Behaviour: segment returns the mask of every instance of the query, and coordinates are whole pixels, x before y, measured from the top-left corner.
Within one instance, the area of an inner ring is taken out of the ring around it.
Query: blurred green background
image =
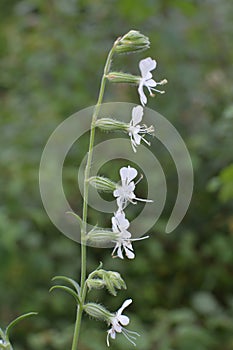
[[[126,298],[131,297],[134,301],[127,314],[132,318],[130,328],[140,333],[137,349],[150,350],[233,350],[233,215],[232,211],[233,187],[232,138],[233,112],[232,62],[233,58],[233,8],[230,0],[197,0],[118,0],[103,1],[97,0],[0,0],[0,88],[1,108],[0,167],[0,324],[3,328],[19,314],[31,311],[39,311],[39,316],[26,320],[16,327],[11,337],[16,350],[70,349],[75,313],[73,299],[59,291],[49,294],[52,276],[64,274],[79,279],[80,247],[56,230],[44,211],[39,194],[38,175],[40,157],[47,139],[59,123],[76,111],[95,103],[105,58],[115,38],[134,28],[150,37],[151,49],[143,53],[118,57],[113,64],[114,69],[138,74],[138,60],[151,55],[159,63],[154,75],[155,79],[167,78],[166,94],[149,100],[148,107],[155,109],[171,121],[185,140],[192,158],[195,176],[195,185],[191,206],[181,225],[170,236],[163,232],[176,198],[177,178],[174,164],[162,147],[156,145],[154,149],[163,166],[168,183],[168,196],[165,209],[148,240],[135,244],[137,258],[133,261],[111,259],[109,250],[89,249],[89,269],[96,267],[101,259],[106,268],[120,271],[127,282],[128,290],[120,292],[116,298],[109,296],[106,291],[91,292],[90,299],[104,304],[111,310],[116,310]],[[84,317],[79,350],[98,350],[106,348],[106,325]],[[67,161],[65,186],[71,203],[77,208],[81,206],[81,198],[74,190],[76,173],[81,157],[74,148]],[[138,102],[138,95],[135,87],[108,84],[105,101]],[[118,336],[111,349],[131,348],[124,337]],[[88,140],[83,140],[84,150]]]

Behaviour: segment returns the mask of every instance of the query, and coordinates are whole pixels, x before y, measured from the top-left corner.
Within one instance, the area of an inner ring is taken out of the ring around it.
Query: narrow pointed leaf
[[[60,285],[56,285],[52,287],[51,287],[49,291],[50,292],[54,290],[55,289],[60,289],[66,291],[66,292],[74,297],[77,304],[80,304],[80,299],[77,293],[72,289],[66,286]]]
[[[67,282],[73,286],[77,292],[78,296],[80,296],[80,287],[78,283],[74,280],[65,276],[56,276],[52,278],[52,281],[60,279],[61,280],[63,280]]]
[[[8,339],[9,335],[9,332],[11,328],[12,328],[18,323],[22,320],[23,320],[28,317],[39,314],[36,312],[29,312],[31,313],[27,313],[22,315],[18,317],[9,324],[6,329],[5,334]]]
[[[83,222],[80,216],[77,214],[71,211],[69,211],[65,213],[70,214],[74,216],[79,222],[80,226],[82,226]]]

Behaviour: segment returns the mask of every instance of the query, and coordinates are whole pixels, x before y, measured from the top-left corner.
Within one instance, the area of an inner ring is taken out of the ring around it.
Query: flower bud
[[[139,84],[140,82],[141,77],[140,76],[136,76],[131,74],[120,72],[111,72],[106,76],[110,82],[117,83],[124,83],[135,84]]]
[[[89,289],[89,290],[94,289],[100,289],[105,287],[105,283],[102,279],[94,278],[89,279],[89,277],[86,282]]]
[[[126,289],[126,285],[124,281],[119,273],[114,271],[108,271],[101,269],[97,269],[99,270],[96,270],[90,274],[87,280],[87,284],[89,288],[90,289],[94,288],[98,289],[104,287],[108,289],[109,293],[115,296],[116,296],[117,292],[117,289]]]
[[[119,234],[117,233],[115,233],[109,229],[110,230],[106,230],[101,228],[95,228],[89,232],[86,236],[86,241],[96,247],[100,246],[100,247],[104,245],[109,244],[117,240]]]
[[[106,286],[107,290],[108,288],[109,293],[115,296],[116,296],[117,292],[117,289],[126,289],[126,285],[120,274],[118,272],[110,271],[106,271],[106,273],[104,277],[105,278]]]
[[[93,303],[88,303],[84,305],[84,309],[87,314],[92,317],[99,320],[105,321],[108,323],[111,318],[114,315],[108,311],[105,307],[99,304]]]
[[[3,349],[6,350],[13,350],[13,349],[9,341],[0,339],[0,349],[3,350]]]
[[[149,38],[139,32],[140,31],[131,30],[121,38],[119,40],[116,45],[115,50],[117,53],[127,53],[139,51],[142,51],[149,48],[150,47],[150,43]]]
[[[102,130],[107,131],[125,131],[127,132],[129,128],[129,124],[116,120],[109,118],[102,118],[97,120],[95,126]]]
[[[109,192],[113,192],[116,188],[117,184],[109,179],[104,177],[98,176],[93,176],[88,179],[89,183],[98,190],[100,191]]]

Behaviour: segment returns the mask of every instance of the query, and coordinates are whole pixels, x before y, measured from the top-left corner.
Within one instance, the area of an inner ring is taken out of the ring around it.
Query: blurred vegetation
[[[137,348],[147,350],[233,350],[233,203],[233,137],[232,67],[233,57],[233,7],[229,0],[198,0],[133,0],[104,1],[96,0],[1,0],[0,5],[0,88],[1,108],[0,167],[0,323],[3,328],[18,315],[31,311],[39,311],[39,316],[30,321],[26,320],[15,328],[12,340],[17,350],[69,349],[75,313],[72,299],[60,292],[49,295],[50,279],[58,273],[79,279],[79,246],[57,231],[48,218],[42,206],[38,185],[38,168],[43,147],[51,133],[60,122],[76,111],[95,103],[105,57],[115,38],[131,29],[137,29],[151,38],[151,49],[145,54],[121,56],[114,61],[114,68],[137,74],[138,60],[148,55],[158,60],[156,79],[167,77],[166,94],[149,100],[148,107],[155,109],[169,119],[184,138],[192,157],[195,175],[195,188],[190,208],[182,224],[170,235],[164,234],[164,227],[176,199],[177,183],[175,167],[168,155],[157,145],[154,151],[163,165],[168,183],[168,196],[164,213],[147,240],[136,244],[137,259],[133,261],[113,261],[108,251],[89,249],[89,268],[94,268],[101,259],[105,267],[120,271],[126,278],[128,289],[115,298],[109,296],[103,291],[89,295],[96,301],[103,302],[112,310],[117,309],[123,300],[130,296],[134,302],[128,313],[132,318],[131,329],[141,333]],[[85,317],[79,350],[99,350],[105,348],[106,326]],[[73,193],[77,168],[81,158],[74,149],[67,162],[68,180],[66,184],[71,203],[78,208],[81,204],[81,198]],[[129,86],[108,85],[105,101],[138,101],[136,89]],[[130,346],[120,335],[112,345],[113,350]]]

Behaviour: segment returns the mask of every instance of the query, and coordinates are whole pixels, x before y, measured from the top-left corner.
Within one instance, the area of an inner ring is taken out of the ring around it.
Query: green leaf
[[[56,285],[52,287],[51,287],[49,291],[50,292],[54,290],[55,289],[60,289],[65,291],[71,295],[75,298],[77,304],[80,304],[81,302],[79,297],[77,293],[72,289],[66,286],[60,285]]]
[[[83,222],[81,218],[78,214],[77,214],[73,212],[69,211],[65,213],[73,215],[78,221],[79,221],[80,227],[82,226]]]
[[[80,295],[80,287],[78,283],[74,280],[65,276],[56,276],[54,277],[53,277],[52,281],[60,279],[61,280],[63,280],[71,284],[75,289],[79,297]]]
[[[8,339],[9,336],[9,331],[18,323],[22,320],[23,320],[28,317],[39,314],[36,312],[29,312],[31,313],[27,313],[22,315],[18,317],[9,324],[6,329],[5,334]]]

